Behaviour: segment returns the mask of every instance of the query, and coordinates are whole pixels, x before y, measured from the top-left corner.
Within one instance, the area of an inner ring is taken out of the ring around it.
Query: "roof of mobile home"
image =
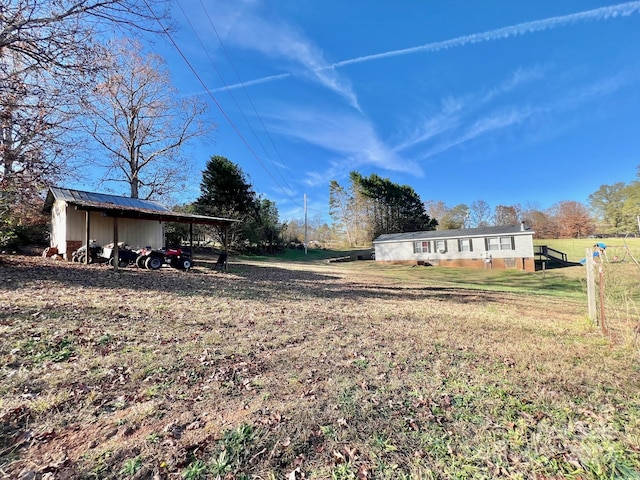
[[[509,226],[499,226],[457,229],[443,230],[423,231],[409,232],[393,234],[384,234],[374,239],[373,243],[378,243],[406,241],[451,238],[472,237],[484,237],[500,235],[531,235],[535,233],[532,229],[523,228],[522,225],[511,225]]]

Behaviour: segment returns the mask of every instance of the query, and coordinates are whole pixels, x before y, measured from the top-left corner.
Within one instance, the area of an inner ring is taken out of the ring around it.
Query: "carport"
[[[56,214],[55,202],[64,206],[58,209],[66,214],[58,216],[70,217],[68,209],[84,213],[83,237],[84,245],[89,245],[92,229],[92,217],[104,226],[103,220],[111,219],[111,236],[114,246],[113,257],[118,259],[119,223],[122,219],[146,221],[156,221],[160,224],[168,222],[172,222],[189,224],[189,245],[193,253],[193,224],[214,226],[224,231],[224,243],[223,248],[226,253],[228,248],[227,242],[229,226],[240,221],[233,219],[206,216],[172,211],[157,202],[103,194],[56,188],[51,188],[48,193],[43,212]],[[56,228],[56,222],[52,217],[52,228]],[[114,261],[114,269],[118,269],[118,262]],[[226,271],[227,263],[225,259],[224,267]]]

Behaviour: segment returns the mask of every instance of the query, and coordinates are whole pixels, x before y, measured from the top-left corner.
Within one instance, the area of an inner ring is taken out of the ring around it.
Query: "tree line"
[[[441,201],[426,201],[427,210],[430,214],[439,219],[439,229],[451,229],[514,225],[524,221],[526,226],[535,231],[536,238],[580,238],[595,234],[597,230],[597,225],[586,206],[576,201],[561,201],[547,209],[540,209],[535,206],[523,206],[519,204],[505,205],[499,204],[492,209],[485,200],[476,200],[469,205],[463,204],[458,204],[450,208]]]
[[[437,221],[428,215],[424,204],[413,188],[407,185],[400,185],[372,173],[369,177],[364,177],[354,170],[350,175],[350,185],[345,188],[335,180],[331,181],[329,187],[329,199],[330,213],[336,232],[343,232],[348,245],[367,245],[376,237],[382,234],[436,229]]]
[[[637,232],[640,227],[640,181],[636,180],[628,183],[620,182],[609,185],[603,185],[595,192],[590,195],[588,200],[592,210],[594,218],[598,224],[599,230],[602,234],[619,235],[631,232]],[[637,168],[636,177],[640,177],[640,167]]]
[[[240,167],[223,157],[212,157],[203,175],[200,197],[190,208],[197,213],[243,219],[243,223],[236,227],[227,241],[236,248],[273,251],[289,246],[300,247],[306,238],[321,246],[368,246],[378,235],[426,230],[458,229],[513,225],[523,222],[534,231],[537,238],[584,238],[594,235],[619,235],[636,232],[640,206],[640,182],[618,183],[612,186],[604,185],[589,197],[589,206],[576,201],[561,201],[547,209],[517,204],[491,206],[484,200],[450,206],[441,201],[431,200],[423,201],[412,187],[395,183],[376,174],[365,176],[356,171],[350,172],[348,185],[340,185],[336,179],[329,182],[329,199],[330,225],[316,217],[305,225],[302,220],[279,221],[275,203],[256,196]]]
[[[330,183],[329,190],[330,213],[333,223],[334,241],[350,245],[367,245],[380,234],[435,229],[441,230],[513,225],[523,222],[534,231],[537,238],[583,238],[595,235],[601,236],[636,234],[640,225],[640,181],[603,185],[589,197],[588,205],[575,201],[561,201],[546,209],[542,209],[534,205],[500,204],[492,208],[486,201],[480,199],[468,204],[462,203],[450,206],[439,200],[427,200],[423,202],[411,187],[396,184],[375,174],[365,177],[357,172],[351,172],[348,186],[343,186],[333,179]],[[637,174],[640,178],[640,166]]]
[[[45,189],[65,179],[84,180],[111,194],[121,183],[132,198],[168,199],[194,177],[185,148],[193,140],[206,141],[215,124],[206,118],[207,103],[196,97],[180,98],[161,57],[144,51],[136,35],[164,35],[171,27],[167,0],[147,0],[143,9],[135,0],[14,0],[0,4],[0,247],[30,242],[44,235],[49,222],[39,214]],[[541,237],[554,238],[637,232],[640,214],[640,181],[603,185],[589,196],[589,206],[575,201],[562,201],[548,209],[517,205],[489,206],[484,200],[450,206],[436,200],[423,201],[411,186],[397,184],[374,173],[368,176],[351,171],[346,187],[333,180],[329,184],[330,224],[317,216],[305,224],[301,219],[280,220],[275,202],[256,194],[240,167],[224,157],[212,156],[203,172],[200,197],[193,203],[178,207],[192,212],[241,220],[223,239],[220,232],[202,233],[241,249],[274,250],[285,245],[299,246],[306,239],[322,244],[367,245],[380,234],[422,230],[463,228],[513,224],[524,221]],[[172,235],[180,237],[179,227],[172,227]],[[115,31],[123,35],[119,38],[109,37]]]

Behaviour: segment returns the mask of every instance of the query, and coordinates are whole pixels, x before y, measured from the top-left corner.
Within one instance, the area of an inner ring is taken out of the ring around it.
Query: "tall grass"
[[[638,334],[640,330],[640,267],[632,262],[614,262],[606,260],[597,266],[596,284],[597,294],[596,299],[598,314],[597,322],[605,334],[614,341],[620,343],[632,342],[638,352]],[[603,269],[600,275],[600,265]]]
[[[637,346],[640,321],[640,263],[640,238],[609,238],[605,239],[547,239],[535,240],[534,245],[546,245],[567,254],[570,261],[579,261],[587,256],[587,249],[592,248],[596,242],[603,242],[607,247],[601,263],[596,266],[596,290],[597,318],[593,320],[602,328],[613,341],[626,343],[633,342]],[[598,270],[602,266],[602,276]],[[602,288],[602,297],[599,295]]]

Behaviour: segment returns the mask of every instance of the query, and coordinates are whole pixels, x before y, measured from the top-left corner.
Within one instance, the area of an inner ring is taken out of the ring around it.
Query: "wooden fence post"
[[[599,293],[600,315],[600,324],[602,333],[606,335],[608,333],[605,322],[604,292],[605,288],[605,284],[603,263],[604,259],[600,258],[599,269]]]
[[[585,261],[586,271],[587,292],[588,306],[588,313],[589,319],[595,323],[597,323],[596,303],[594,271],[595,262],[594,264],[593,253],[592,248],[587,248]]]

